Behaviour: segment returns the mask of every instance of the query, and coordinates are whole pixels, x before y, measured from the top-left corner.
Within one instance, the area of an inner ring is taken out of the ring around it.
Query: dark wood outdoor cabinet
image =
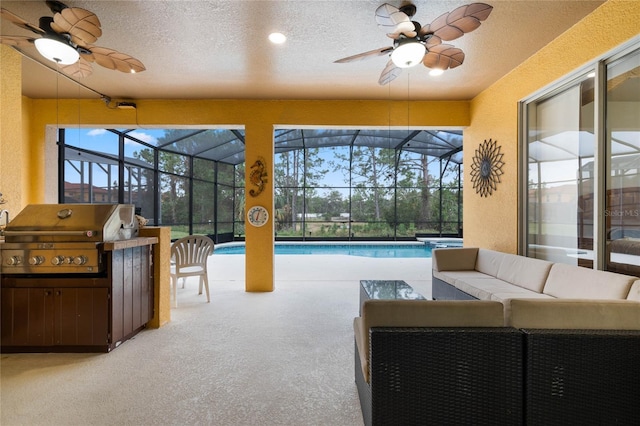
[[[105,243],[103,253],[106,268],[101,274],[27,275],[3,275],[1,279],[1,352],[108,352],[141,330],[153,316],[153,288],[154,282],[152,256],[153,245],[143,238],[119,242]]]
[[[107,288],[39,288],[2,288],[2,346],[28,346],[79,345],[108,345],[108,331],[109,293]]]

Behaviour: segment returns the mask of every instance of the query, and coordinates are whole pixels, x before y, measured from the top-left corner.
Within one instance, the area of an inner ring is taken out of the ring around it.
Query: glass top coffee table
[[[411,286],[404,281],[400,280],[360,280],[360,310],[364,302],[371,299],[382,299],[421,300],[426,300],[426,298],[413,289]]]

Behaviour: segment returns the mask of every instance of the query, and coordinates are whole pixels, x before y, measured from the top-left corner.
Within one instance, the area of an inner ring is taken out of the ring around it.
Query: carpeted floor
[[[430,259],[372,259],[343,256],[307,256],[303,264],[299,256],[278,256],[276,260],[276,291],[269,293],[248,293],[244,291],[243,255],[214,256],[211,267],[212,303],[197,294],[197,281],[188,281],[185,289],[179,289],[179,308],[172,310],[172,322],[158,330],[146,330],[108,354],[3,354],[1,358],[0,422],[3,426],[26,425],[361,425],[362,420],[353,373],[353,340],[352,321],[358,310],[359,279],[404,279],[426,296],[430,296]]]

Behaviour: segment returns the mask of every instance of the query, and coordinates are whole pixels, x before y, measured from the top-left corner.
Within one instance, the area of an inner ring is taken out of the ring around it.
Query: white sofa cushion
[[[637,278],[620,274],[559,263],[555,263],[551,268],[550,272],[544,287],[543,293],[559,298],[604,299],[626,299],[632,284]]]
[[[640,302],[640,280],[636,280],[632,285],[627,297],[628,300],[631,300]]]
[[[505,253],[480,248],[478,251],[477,257],[475,265],[475,270],[476,270],[494,277],[497,277],[499,268],[502,261],[505,255]]]
[[[533,291],[518,287],[512,287],[514,288],[503,292],[496,292],[491,294],[491,300],[503,302],[512,299],[520,298],[533,299],[555,299],[554,297],[546,294],[533,292]]]
[[[516,286],[496,278],[471,278],[467,279],[456,280],[455,287],[464,292],[480,300],[491,300],[491,294],[495,292],[508,291]]]
[[[463,281],[474,278],[475,279],[489,279],[495,277],[474,270],[466,271],[444,271],[444,272],[433,270],[433,277],[437,278],[447,283],[455,286],[455,283],[458,279]]]
[[[507,292],[496,292],[491,295],[491,300],[497,301],[501,302],[504,306],[505,326],[508,326],[508,319],[511,314],[510,301],[513,299],[531,299],[554,300],[554,297],[546,294],[533,292],[533,291],[515,286]]]
[[[543,289],[550,270],[553,263],[548,261],[510,254],[504,254],[502,261],[498,269],[497,278],[538,293],[541,293]]]
[[[640,302],[624,300],[567,299],[552,299],[548,300],[530,299],[512,299],[507,302],[510,306],[510,315],[505,318],[505,325],[517,328],[544,329],[581,329],[640,330]]]
[[[434,269],[432,271],[432,277],[435,278],[439,279],[451,285],[454,285],[456,279],[452,276],[450,275],[449,271],[445,272],[438,271]]]
[[[474,270],[475,268],[477,254],[479,249],[466,247],[462,248],[448,248],[434,249],[432,252],[432,267],[433,271],[444,271],[467,270]]]

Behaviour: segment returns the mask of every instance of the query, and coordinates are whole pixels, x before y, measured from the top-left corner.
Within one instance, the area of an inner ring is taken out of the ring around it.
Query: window
[[[526,164],[521,184],[521,205],[526,206],[521,222],[524,239],[523,249],[528,256],[559,262],[637,275],[640,270],[640,81],[637,77],[640,71],[640,51],[628,49],[593,65],[593,70],[587,70],[537,97],[523,103],[524,142],[522,164]],[[603,116],[602,123],[597,125],[599,115]]]
[[[586,266],[593,265],[589,255],[593,242],[593,210],[584,211],[583,205],[593,198],[594,181],[588,171],[593,169],[594,143],[593,76],[584,75],[551,96],[532,103],[527,107],[528,123],[528,177],[527,181],[528,207],[528,237],[527,256]]]
[[[243,131],[217,129],[138,129],[134,130],[114,129],[61,129],[59,139],[64,151],[60,169],[63,176],[64,186],[60,191],[60,202],[119,203],[134,204],[138,213],[148,219],[151,225],[171,226],[173,239],[190,234],[202,234],[211,236],[217,242],[232,240],[235,231],[242,235],[242,226],[235,220],[238,216],[236,202],[236,182],[242,184],[243,180],[237,180],[236,170],[244,170],[242,163],[244,155]]]
[[[275,183],[276,233],[279,238],[326,239],[413,239],[420,235],[462,236],[462,199],[461,132],[411,131],[344,131],[313,129],[281,131],[282,138],[276,137]]]
[[[461,236],[462,131],[399,130],[280,129],[275,131],[275,208],[274,216],[277,238],[364,239],[413,239],[418,235]],[[150,224],[171,227],[173,239],[189,234],[207,234],[218,243],[244,237],[245,205],[244,180],[244,130],[214,129],[61,129],[59,136],[63,154],[60,168],[64,185],[60,202],[133,203]]]
[[[607,250],[605,260],[606,269],[638,276],[640,272],[640,78],[640,50],[619,60],[607,65],[606,108],[606,150],[607,154],[606,169],[606,192],[604,214]]]

